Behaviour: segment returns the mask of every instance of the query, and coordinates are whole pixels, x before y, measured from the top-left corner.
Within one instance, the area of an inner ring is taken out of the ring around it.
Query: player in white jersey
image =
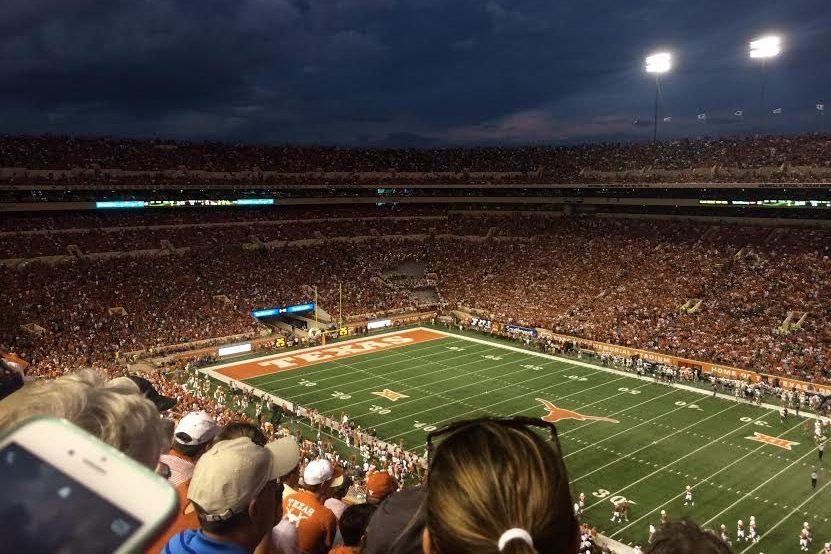
[[[807,551],[809,550],[808,546],[812,539],[808,522],[804,522],[803,527],[800,533],[799,543],[801,551]]]
[[[732,544],[729,538],[729,537],[726,526],[727,525],[721,524],[720,529],[720,539],[729,545]]]
[[[823,554],[831,554],[831,543],[825,543],[823,551]]]
[[[655,526],[651,523],[649,526],[649,535],[648,542],[651,543],[653,539],[654,533],[655,535],[656,530]]]
[[[693,496],[692,491],[692,489],[690,485],[686,485],[685,495],[684,506],[694,506]]]
[[[623,520],[622,514],[623,506],[623,502],[620,501],[613,504],[613,513],[612,517],[610,521],[615,522],[622,522]]]
[[[756,525],[755,516],[751,515],[750,517],[748,533],[748,541],[755,543],[758,542],[759,538]]]
[[[661,524],[663,525],[669,522],[669,518],[665,510],[661,510],[660,515]]]
[[[742,520],[738,520],[737,525],[737,542],[740,542],[746,539],[745,534],[744,524]]]

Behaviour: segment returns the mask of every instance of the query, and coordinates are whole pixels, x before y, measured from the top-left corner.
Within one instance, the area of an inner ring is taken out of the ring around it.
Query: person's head
[[[175,427],[173,437],[173,449],[191,458],[195,459],[211,446],[211,441],[220,429],[214,418],[204,411],[187,413]]]
[[[0,405],[0,432],[25,419],[36,416],[52,416],[66,419],[98,438],[152,469],[156,467],[166,441],[163,425],[158,411],[152,402],[139,393],[135,385],[130,382],[109,382],[100,374],[92,370],[84,370],[52,380],[43,380],[30,383],[2,401]]]
[[[480,420],[456,423],[431,436],[444,435],[443,439],[433,451],[430,467],[425,506],[426,526],[423,539],[424,550],[427,554],[575,552],[579,542],[578,524],[573,511],[568,478],[557,441],[544,439],[529,427],[542,424],[539,420],[517,418],[512,420]],[[554,427],[550,426],[550,432],[555,436]]]
[[[301,484],[302,488],[314,494],[319,498],[325,496],[328,491],[334,475],[333,469],[331,464],[328,460],[322,459],[319,459],[309,462],[303,472],[303,476]]]
[[[728,554],[732,552],[728,545],[713,533],[702,529],[695,523],[685,518],[671,521],[662,525],[653,536],[651,542],[645,550],[645,554]]]
[[[247,436],[218,442],[202,455],[196,464],[188,491],[188,498],[195,507],[201,528],[207,533],[238,544],[252,551],[262,538],[275,525],[276,502],[276,484],[280,478],[280,468],[272,449],[255,445]]]
[[[338,523],[344,545],[350,547],[356,547],[360,546],[365,535],[367,526],[377,506],[365,503],[348,506],[341,516]]]
[[[394,477],[385,471],[374,472],[367,477],[366,486],[366,499],[367,503],[378,504],[387,497],[398,489],[398,482]]]
[[[259,427],[251,423],[240,421],[234,421],[225,425],[216,435],[213,439],[214,444],[220,441],[243,437],[248,437],[251,441],[260,446],[265,446],[267,439]]]

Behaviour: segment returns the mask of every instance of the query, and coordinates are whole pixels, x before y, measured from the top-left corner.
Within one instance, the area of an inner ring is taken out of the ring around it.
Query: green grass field
[[[790,416],[783,424],[775,411],[645,380],[588,363],[540,354],[477,336],[451,334],[444,338],[244,380],[246,384],[337,418],[344,411],[363,427],[375,427],[380,438],[397,444],[402,437],[406,448],[423,454],[426,432],[461,417],[521,415],[543,417],[549,412],[537,398],[583,415],[613,418],[614,422],[561,420],[557,424],[574,495],[586,493],[585,520],[607,536],[628,544],[647,544],[649,523],[658,525],[661,508],[672,518],[688,516],[708,528],[726,524],[735,552],[798,553],[798,537],[803,521],[809,521],[813,534],[810,552],[821,552],[824,541],[831,540],[831,483],[819,461],[813,437],[803,429],[803,419]],[[762,540],[756,544],[736,542],[736,521],[742,519],[746,524],[754,514]],[[629,522],[611,523],[612,499],[623,496],[632,503]],[[756,432],[797,442],[790,450],[748,439]],[[694,487],[694,506],[684,507],[683,493],[687,484]],[[395,401],[373,394],[386,388],[406,396]],[[810,471],[816,465],[821,476],[816,491],[810,488]]]

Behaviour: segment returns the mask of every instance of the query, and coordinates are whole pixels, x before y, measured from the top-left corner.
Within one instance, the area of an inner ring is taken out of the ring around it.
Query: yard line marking
[[[697,421],[678,431],[664,436],[656,441],[653,441],[649,444],[622,457],[617,458],[613,461],[592,471],[572,480],[573,483],[588,476],[628,458],[637,453],[642,451],[663,441],[670,437],[679,433],[685,429],[699,424],[732,409],[739,404],[735,404],[703,419]],[[698,449],[671,463],[666,465],[663,469],[672,465],[687,456],[715,443],[709,442]],[[683,410],[686,406],[677,408]],[[668,413],[676,411],[674,410]]]
[[[438,407],[434,405],[427,409],[416,412],[412,414],[407,414],[395,419],[387,420],[373,426],[376,429],[394,422],[430,411],[436,410]],[[490,389],[484,392],[470,396],[453,402],[465,402],[492,392],[501,390],[515,386],[514,384],[510,384],[494,389]],[[486,408],[507,402],[515,400],[515,398],[509,398],[478,409],[485,411]],[[565,380],[551,385],[543,390],[575,382],[571,380]],[[467,384],[444,392],[447,392],[479,384],[480,383]],[[408,434],[413,431],[418,431],[421,429],[413,429],[413,430],[390,437],[395,438]],[[361,417],[372,414],[371,411],[354,417]],[[583,391],[579,391],[561,398],[566,398]],[[548,375],[541,375],[530,380],[532,380],[547,376]],[[456,415],[441,421],[445,421],[454,419]],[[568,371],[572,367],[566,367],[561,371]],[[433,422],[432,425],[438,426],[438,422]],[[596,386],[603,386],[609,383],[604,383]],[[518,371],[509,373],[509,374],[518,373]],[[415,400],[425,400],[423,398]],[[524,369],[520,371],[528,371]],[[530,395],[532,393],[526,393]]]
[[[250,379],[262,379],[269,376],[273,378],[249,384],[258,388],[270,387],[276,384],[297,380],[299,374],[285,371],[275,371],[274,373]],[[315,370],[310,366],[308,371],[303,372],[302,378],[320,382],[333,379],[342,378],[340,374],[329,377],[318,378],[318,376],[340,368],[336,364],[331,367],[319,367]],[[387,349],[373,353],[368,351],[362,360],[359,355],[354,363],[367,363],[381,359],[396,357],[397,351],[407,346],[397,349]],[[414,349],[418,348],[418,352],[438,350],[416,358],[423,358],[444,353],[445,344],[426,341],[422,343],[417,343],[409,347]],[[327,366],[327,362],[334,364],[341,361],[333,358],[333,360],[326,360],[317,366]],[[391,364],[383,363],[379,368]],[[297,385],[293,385],[286,388],[292,388]],[[420,348],[423,344],[427,348]],[[373,358],[372,354],[378,355]]]
[[[370,398],[368,399],[337,407],[332,410],[325,410],[320,413],[335,413],[338,411],[342,411],[346,408],[371,402],[377,402],[377,398]],[[478,372],[493,370],[492,369],[522,362],[524,360],[520,359],[492,365]],[[464,377],[476,372],[471,372],[461,375],[454,375],[447,378],[431,382],[430,385]],[[575,366],[568,366],[562,369],[543,373],[540,377],[544,376],[557,375],[574,367]],[[518,370],[506,373],[502,373],[498,376],[491,378],[485,379],[485,381],[496,379],[500,379],[507,375],[510,375],[528,370],[524,368]],[[407,405],[422,400],[428,397],[417,397],[397,404],[395,406]],[[448,392],[462,388],[479,384],[484,381],[480,381],[476,383],[467,383],[459,387],[448,389],[442,392]],[[368,370],[357,368],[353,368],[347,364],[344,365],[358,371],[371,374]],[[412,377],[397,382],[392,385],[405,380],[422,377],[427,374],[419,374]],[[318,405],[331,399],[325,399],[311,403]],[[372,414],[374,412],[367,412],[353,417],[361,417]],[[445,371],[448,368],[444,367],[429,374]],[[364,392],[378,387],[377,385],[361,391]],[[495,390],[500,390],[508,387],[502,387],[498,389],[492,389],[488,392]],[[375,375],[374,378],[379,379],[383,377]],[[477,358],[476,362],[482,361]],[[411,371],[413,368],[406,368]],[[460,401],[465,401],[468,399],[463,399]],[[417,388],[411,386],[408,388]],[[513,384],[508,386],[514,386]]]
[[[827,483],[818,489],[807,498],[803,503],[796,507],[787,515],[770,528],[759,535],[759,540],[777,528],[789,518],[798,513],[799,509],[810,501],[826,487],[831,485],[831,481],[828,481]],[[743,554],[756,545],[752,544],[738,554]],[[812,519],[818,519],[817,515],[815,514]],[[819,552],[823,552],[824,548],[821,548]],[[804,516],[809,514],[803,512]],[[826,517],[825,521],[827,521]]]
[[[735,460],[726,466],[721,468],[709,476],[702,479],[694,479],[695,482],[692,486],[693,489],[698,486],[705,483],[714,477],[732,466],[757,452],[765,447],[765,445],[761,445],[754,450]],[[654,511],[684,496],[685,492],[682,492],[657,506],[629,524],[624,527],[619,529],[609,536],[613,537],[624,531],[638,522],[654,514]],[[801,422],[777,435],[780,437],[785,435],[800,427]],[[728,486],[727,490],[732,492],[732,488]],[[717,486],[722,489],[722,484]],[[736,431],[738,431],[742,428],[737,428]]]
[[[580,394],[588,390],[608,385],[617,380],[613,380],[600,384],[560,397],[561,398],[568,398],[575,395]],[[432,408],[393,420],[386,421],[376,426],[376,428],[398,420],[416,415],[437,409],[434,405]],[[515,401],[517,398],[510,398],[492,404],[486,405],[478,409],[487,413],[489,408],[507,402]],[[405,436],[411,433],[421,431],[421,429],[412,429],[392,436],[389,440]],[[430,423],[436,426],[452,420],[459,416],[450,416],[452,417],[442,419],[437,422]],[[573,381],[570,380],[559,383],[555,383],[540,390],[547,390],[563,384],[572,383]],[[465,399],[465,401],[486,394],[491,391],[488,391]],[[500,390],[508,387],[502,387],[498,389],[493,390]],[[530,392],[528,395],[523,394],[522,396],[530,396]]]
[[[747,493],[746,493],[739,499],[717,514],[702,524],[702,527],[710,523],[727,511],[750,496],[764,486],[799,462],[804,458],[815,453],[814,449],[809,449],[809,451],[792,462],[779,471],[771,477]]]
[[[369,370],[361,368],[346,362],[338,361],[330,362],[339,365],[333,369],[342,369],[345,367],[359,372],[368,373],[368,377],[352,380],[348,383],[349,385],[369,380],[374,379],[376,384],[369,387],[352,391],[347,391],[347,394],[355,394],[367,391],[378,387],[377,383],[379,379],[385,379],[388,375],[392,375],[404,371],[408,371],[412,372],[412,366],[405,367],[382,374],[372,374]],[[344,387],[345,383],[340,383],[332,386],[324,387],[308,387],[309,391],[293,394],[284,392],[288,389],[295,388],[306,389],[305,385],[296,385],[280,389],[281,395],[289,396],[295,401],[299,398],[321,392],[324,392]],[[422,372],[408,378],[396,381],[396,383],[434,374],[442,371],[447,367],[435,361],[426,362],[431,365],[442,365],[443,368],[428,372]],[[396,361],[376,366],[373,365],[373,369],[401,363],[401,359]],[[469,362],[459,364],[453,367],[460,367],[471,364],[482,362],[478,358]],[[471,354],[448,357],[444,359],[451,360],[461,358],[469,357]],[[343,373],[327,379],[332,379],[343,378]],[[413,357],[412,360],[424,360],[426,356],[420,357]],[[319,382],[324,380],[317,380],[314,382]],[[312,379],[304,376],[305,379]],[[295,374],[295,379],[299,376]]]
[[[751,421],[723,435],[714,441],[711,441],[675,460],[659,468],[655,463],[656,470],[641,478],[625,486],[614,493],[616,495],[651,477],[656,473],[665,469],[679,462],[685,458],[711,445],[729,435],[739,430],[748,425],[750,425],[754,422]],[[604,502],[600,500],[585,509],[588,510]],[[757,420],[767,416],[769,414],[764,414],[757,419]]]

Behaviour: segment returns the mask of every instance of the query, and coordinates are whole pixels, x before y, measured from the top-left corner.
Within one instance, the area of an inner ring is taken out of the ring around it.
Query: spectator
[[[347,506],[343,501],[343,500],[353,483],[352,479],[344,474],[339,485],[332,484],[331,496],[323,504],[332,511],[339,521]]]
[[[337,530],[337,520],[332,511],[323,505],[323,501],[328,495],[333,477],[333,471],[331,463],[323,458],[309,462],[304,471],[300,491],[287,497],[283,501],[283,510],[290,522],[295,524],[297,531],[297,547],[300,551],[315,554],[324,554],[332,548]]]
[[[35,416],[52,416],[66,419],[143,464],[152,470],[156,468],[165,440],[162,424],[156,407],[139,392],[134,384],[121,382],[107,382],[103,375],[92,370],[84,370],[52,380],[29,383],[0,402],[0,433],[23,420]]]
[[[361,554],[422,554],[422,534],[424,529],[425,521],[423,506],[426,495],[422,487],[412,487],[398,492],[391,495],[377,507],[367,527],[365,546]]]
[[[657,532],[653,535],[652,540],[645,550],[645,554],[729,554],[733,551],[729,546],[712,532],[705,531],[687,518],[679,520],[673,520],[660,526]]]
[[[366,498],[367,503],[374,504],[379,504],[390,495],[398,490],[398,483],[395,478],[385,471],[377,471],[372,473],[367,477],[366,484],[367,493]]]
[[[527,425],[539,425],[540,421],[528,417],[508,420],[476,420],[459,422],[428,436],[428,449],[433,437],[447,435],[436,448],[429,470],[426,504],[426,527],[423,537],[424,554],[571,552],[577,552],[579,540],[578,525],[573,512],[568,479],[554,428],[550,426],[554,444],[545,441]]]
[[[169,453],[161,456],[160,461],[169,467],[170,473],[169,482],[175,487],[189,481],[192,475],[194,464],[198,459],[211,445],[211,441],[219,430],[217,423],[209,414],[203,411],[189,413],[182,418],[174,429],[172,448]]]
[[[187,530],[171,538],[164,550],[164,554],[252,553],[274,525],[277,506],[276,498],[281,466],[274,450],[268,446],[264,448],[254,444],[247,436],[215,443],[197,462],[189,488],[188,497],[195,507],[200,526],[200,530]]]
[[[360,554],[365,539],[367,524],[378,506],[366,503],[349,506],[343,513],[339,520],[338,526],[343,540],[343,545],[330,550],[329,554]]]

